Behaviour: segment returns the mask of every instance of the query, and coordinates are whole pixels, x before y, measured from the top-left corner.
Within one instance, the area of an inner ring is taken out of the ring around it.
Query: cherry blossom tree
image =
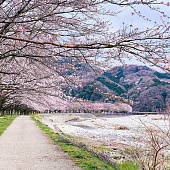
[[[63,97],[61,89],[65,85],[72,87],[81,87],[84,74],[87,69],[91,69],[96,77],[100,72],[95,72],[95,66],[102,68],[111,68],[116,61],[126,64],[126,59],[134,57],[138,60],[160,68],[168,72],[170,71],[169,62],[169,16],[167,16],[162,7],[169,7],[169,2],[166,3],[162,2],[142,0],[137,1],[111,0],[30,0],[1,0],[0,3],[0,64],[1,62],[0,71],[0,89],[1,97],[3,93],[10,94],[12,103],[14,98],[18,100],[23,100],[23,98],[33,98],[37,101],[42,102],[37,98],[45,98],[44,95],[54,95],[59,97]],[[120,29],[114,31],[110,31],[111,26],[106,17],[118,17],[124,7],[129,7],[132,11],[130,15],[137,16],[147,22],[155,24],[143,30],[131,24],[123,23]],[[151,19],[138,9],[143,6],[147,7],[149,11],[154,11],[160,15],[160,22]],[[104,8],[107,4],[111,8]],[[81,65],[81,71],[77,66]]]

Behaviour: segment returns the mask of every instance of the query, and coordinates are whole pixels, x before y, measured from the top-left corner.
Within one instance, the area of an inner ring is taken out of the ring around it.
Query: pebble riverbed
[[[43,122],[45,124],[57,131],[59,131],[69,135],[74,136],[93,139],[100,140],[104,141],[104,140],[127,144],[133,146],[139,145],[144,146],[148,135],[148,130],[152,129],[153,131],[160,130],[165,131],[169,131],[170,121],[168,115],[105,115],[97,117],[92,114],[56,114],[54,115],[49,115],[44,117]]]

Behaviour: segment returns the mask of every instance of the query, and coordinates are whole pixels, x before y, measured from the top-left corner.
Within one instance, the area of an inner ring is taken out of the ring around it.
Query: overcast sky
[[[112,23],[112,24],[110,28],[110,31],[113,32],[119,29],[123,28],[123,23],[126,25],[130,26],[132,23],[134,29],[135,28],[139,28],[141,31],[146,29],[147,27],[149,28],[153,27],[155,23],[154,23],[155,21],[160,24],[162,23],[161,16],[164,15],[159,13],[159,12],[152,10],[146,5],[141,5],[135,6],[136,10],[141,12],[141,14],[147,18],[151,19],[151,22],[147,21],[135,14],[132,15],[132,13],[134,13],[133,9],[132,9],[129,7],[118,7],[114,5],[113,6],[109,5],[106,4],[105,7],[106,9],[110,9],[110,11],[115,11],[113,12],[119,11],[123,11],[116,16],[110,17],[108,16],[104,18],[108,20]],[[161,12],[162,11],[163,11],[165,16],[170,17],[170,6],[161,5],[161,4],[159,5],[154,5],[155,8],[159,7]],[[138,61],[134,60],[131,61],[127,60],[127,64],[133,64],[144,65],[144,64]],[[170,22],[170,19],[165,17],[163,18],[166,23],[170,25],[168,22]],[[162,1],[165,3],[170,3],[170,1],[166,0]],[[155,67],[151,67],[154,69],[158,70],[159,71],[163,71]],[[149,66],[149,64],[146,65]]]

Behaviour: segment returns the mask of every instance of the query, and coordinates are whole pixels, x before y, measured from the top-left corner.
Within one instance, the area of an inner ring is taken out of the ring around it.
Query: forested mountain
[[[92,76],[87,79],[87,75],[95,75],[90,69],[84,74],[86,75],[81,87],[78,87],[74,89],[70,89],[69,87],[64,87],[63,89],[66,94],[75,97],[81,98],[95,102],[95,101],[108,102],[114,102],[114,100],[111,100],[105,97],[101,94],[96,94],[95,91],[96,88],[105,93],[113,94],[116,96],[125,97],[123,98],[133,100],[133,107],[132,105],[134,111],[162,111],[166,109],[170,102],[170,74],[166,73],[160,73],[148,67],[144,66],[132,65],[127,66],[122,66],[116,67],[110,70],[104,71],[97,77]],[[99,68],[96,72],[102,72]],[[82,70],[81,66],[79,69]]]

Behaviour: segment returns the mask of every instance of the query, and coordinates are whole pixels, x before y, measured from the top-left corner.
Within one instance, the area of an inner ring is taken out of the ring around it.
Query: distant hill
[[[95,101],[108,102],[116,102],[113,100],[111,100],[103,96],[104,95],[94,93],[95,88],[99,89],[103,92],[112,94],[126,98],[134,101],[133,108],[134,111],[161,111],[165,110],[167,106],[170,101],[170,74],[157,72],[146,66],[132,65],[126,66],[128,67],[122,66],[116,67],[110,70],[102,71],[102,74],[98,74],[98,76],[94,76],[94,71],[89,67],[83,75],[83,69],[80,65],[76,67],[81,71],[82,77],[82,88],[78,87],[73,90],[66,86],[62,88],[66,94],[71,96],[81,98],[95,102]],[[101,72],[101,70],[95,67],[97,73]]]

